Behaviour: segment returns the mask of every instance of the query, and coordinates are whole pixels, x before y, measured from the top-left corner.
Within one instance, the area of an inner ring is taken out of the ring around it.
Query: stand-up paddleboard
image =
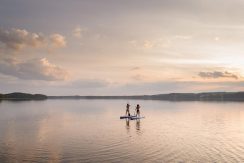
[[[124,119],[129,118],[130,119],[136,117],[135,115],[127,116],[128,115],[124,116],[120,116],[120,119]]]
[[[142,119],[146,117],[142,116],[144,117],[140,116],[136,117],[138,116],[133,117],[129,118],[132,120]]]

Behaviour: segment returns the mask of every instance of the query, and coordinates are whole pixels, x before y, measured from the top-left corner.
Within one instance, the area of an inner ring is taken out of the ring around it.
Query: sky
[[[35,93],[40,93],[48,95],[145,95],[167,93],[230,91],[244,91],[244,0],[238,0],[115,0],[0,0],[0,93],[20,92]]]

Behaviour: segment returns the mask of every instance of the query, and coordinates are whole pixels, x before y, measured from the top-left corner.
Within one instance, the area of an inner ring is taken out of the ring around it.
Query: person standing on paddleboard
[[[129,108],[130,106],[127,102],[126,109],[126,115],[130,116]]]
[[[135,110],[136,110],[136,116],[138,116],[139,115],[140,117],[140,105],[138,103]]]

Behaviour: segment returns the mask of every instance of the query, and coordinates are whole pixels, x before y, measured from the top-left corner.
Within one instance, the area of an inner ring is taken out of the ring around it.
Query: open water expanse
[[[140,113],[147,118],[139,120],[120,120],[119,117],[125,114],[125,106],[128,100],[47,100],[43,101],[0,101],[0,163],[11,162],[187,162],[244,162],[244,103],[234,102],[178,102],[129,100],[133,114],[135,106],[138,102],[142,107]]]

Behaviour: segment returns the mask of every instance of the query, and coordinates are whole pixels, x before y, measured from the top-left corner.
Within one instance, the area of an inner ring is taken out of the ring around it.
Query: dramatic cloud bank
[[[13,76],[20,79],[31,80],[44,80],[48,81],[65,80],[68,76],[68,72],[63,69],[55,65],[50,63],[46,58],[42,58],[40,59],[33,59],[25,61],[21,61],[14,59],[3,59],[0,63],[0,73],[11,76]]]
[[[6,30],[0,29],[0,48],[3,47],[9,49],[18,51],[19,50],[30,47],[33,48],[47,47],[49,44],[49,47],[56,48],[61,48],[66,46],[66,42],[65,37],[59,34],[53,34],[49,36],[46,36],[40,33],[36,33],[28,32],[28,31],[24,29],[19,29],[13,28],[9,30]]]
[[[235,74],[231,73],[227,71],[223,72],[219,71],[215,71],[211,72],[199,72],[199,73],[198,75],[203,78],[215,78],[213,79],[220,78],[229,78],[238,79],[239,77]]]

